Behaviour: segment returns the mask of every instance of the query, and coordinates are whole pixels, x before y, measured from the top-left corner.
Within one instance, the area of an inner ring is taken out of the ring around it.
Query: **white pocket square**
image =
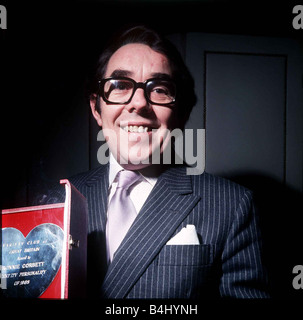
[[[165,244],[167,245],[199,245],[200,243],[197,234],[195,226],[193,225],[188,224],[187,226],[182,228],[180,232],[178,233]]]

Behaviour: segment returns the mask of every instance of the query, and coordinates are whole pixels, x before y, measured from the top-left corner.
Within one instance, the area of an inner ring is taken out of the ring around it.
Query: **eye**
[[[128,92],[132,92],[133,88],[133,83],[129,81],[120,79],[111,79],[107,81],[104,86],[104,93],[107,99],[111,99],[116,97],[114,96],[122,95],[126,95],[130,93]]]
[[[164,87],[156,87],[151,91],[153,92],[160,95],[169,95],[169,91],[168,88]]]
[[[113,83],[113,89],[117,90],[121,90],[121,91],[125,90],[129,90],[132,89],[132,83],[125,81],[115,81],[115,83]]]

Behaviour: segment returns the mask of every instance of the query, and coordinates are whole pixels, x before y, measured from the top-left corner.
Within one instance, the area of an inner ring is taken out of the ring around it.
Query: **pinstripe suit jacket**
[[[108,166],[102,166],[94,170],[76,176],[70,179],[76,188],[87,198],[89,210],[88,245],[88,271],[89,295],[100,295],[105,298],[211,298],[216,297],[259,298],[267,297],[266,284],[266,276],[261,261],[260,236],[257,224],[257,219],[252,200],[252,195],[250,191],[230,181],[205,173],[199,176],[186,175],[186,168],[182,166],[169,168],[158,179],[157,183],[142,208],[128,233],[119,247],[111,264],[106,267],[105,233],[108,187]],[[166,242],[188,224],[196,225],[200,245],[173,245],[167,246]]]

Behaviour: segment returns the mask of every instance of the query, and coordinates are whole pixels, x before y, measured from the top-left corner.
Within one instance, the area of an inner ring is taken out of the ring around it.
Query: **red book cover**
[[[66,195],[65,203],[61,203],[30,207],[2,210],[1,219],[2,224],[1,265],[1,285],[3,296],[11,298],[33,298],[66,299],[70,297],[85,297],[86,267],[86,251],[87,241],[86,237],[87,215],[87,207],[86,200],[68,180],[61,180],[60,183],[65,185]],[[73,269],[77,269],[77,279],[73,279]]]

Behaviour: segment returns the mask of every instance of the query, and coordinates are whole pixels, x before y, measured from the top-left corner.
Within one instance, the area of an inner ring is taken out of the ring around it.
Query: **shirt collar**
[[[110,157],[109,164],[110,164],[109,169],[109,187],[111,187],[112,183],[113,183],[118,173],[119,172],[123,170],[123,167],[120,165],[112,154],[113,153],[110,153]]]
[[[114,182],[117,175],[117,173],[125,169],[120,165],[112,154],[111,152],[109,162],[110,166],[109,167],[109,188],[111,187],[113,182]],[[141,175],[145,180],[146,181],[151,184],[152,188],[156,183],[158,178],[154,177],[147,177],[141,174],[143,173],[139,172]]]

